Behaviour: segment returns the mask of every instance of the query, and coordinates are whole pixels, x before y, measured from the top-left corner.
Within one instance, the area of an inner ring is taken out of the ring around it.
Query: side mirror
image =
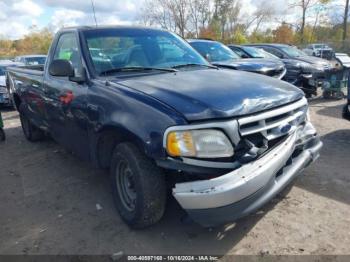
[[[78,70],[74,70],[71,61],[68,60],[59,59],[52,61],[52,62],[49,67],[49,74],[53,76],[62,77],[68,77],[70,81],[75,82],[79,84],[86,82],[87,76],[86,69],[82,68]]]
[[[69,79],[70,81],[75,82],[79,84],[82,84],[87,81],[87,73],[85,69],[86,68],[82,68],[78,70],[77,69],[75,73],[74,72],[74,76],[70,76]]]
[[[53,76],[62,77],[74,77],[74,70],[71,62],[67,60],[59,59],[55,60],[53,60],[49,66],[49,74]]]
[[[205,58],[209,63],[211,60],[211,56],[208,54],[207,55],[206,53]]]
[[[250,58],[247,54],[243,54],[242,53],[241,58],[245,59]]]

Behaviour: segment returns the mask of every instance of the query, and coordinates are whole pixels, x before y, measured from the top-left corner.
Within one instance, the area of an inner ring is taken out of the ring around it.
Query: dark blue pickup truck
[[[14,102],[19,113],[25,137],[30,141],[38,141],[48,134],[64,146],[97,167],[109,169],[116,207],[124,221],[133,228],[141,228],[152,225],[161,219],[165,210],[167,195],[167,183],[171,183],[173,196],[194,220],[204,226],[212,226],[233,221],[257,210],[271,199],[299,175],[301,171],[318,157],[322,143],[309,119],[307,101],[299,89],[285,82],[261,75],[212,67],[185,41],[174,34],[161,30],[133,27],[79,27],[65,29],[57,33],[49,52],[45,66],[31,66],[8,69],[8,82]],[[168,176],[177,178],[167,180]]]

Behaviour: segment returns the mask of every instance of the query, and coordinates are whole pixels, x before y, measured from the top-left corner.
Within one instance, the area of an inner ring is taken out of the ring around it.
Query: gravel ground
[[[350,254],[350,122],[341,119],[341,108],[345,101],[327,101],[317,99],[311,102],[311,117],[319,132],[325,145],[320,159],[305,171],[292,188],[286,191],[257,213],[225,227],[210,229],[204,229],[183,219],[185,214],[171,197],[165,216],[160,223],[148,229],[140,231],[132,231],[122,222],[113,205],[107,174],[103,171],[91,168],[88,163],[82,162],[55,143],[50,140],[38,143],[29,143],[23,137],[17,113],[13,111],[3,111],[7,141],[0,144],[0,254],[111,254],[119,252],[126,254],[267,254],[289,255],[294,254],[333,255]]]

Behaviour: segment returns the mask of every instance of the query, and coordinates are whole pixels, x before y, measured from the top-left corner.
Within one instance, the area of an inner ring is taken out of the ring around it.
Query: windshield
[[[207,58],[209,61],[214,62],[226,61],[231,60],[235,60],[240,58],[239,55],[234,52],[229,48],[222,44],[217,42],[203,41],[195,41],[190,43],[192,47],[196,49],[202,56]]]
[[[28,57],[24,59],[26,60],[25,61],[27,65],[44,65],[46,60],[46,57]]]
[[[123,70],[115,70],[126,68],[160,68],[164,69],[186,64],[195,64],[208,66],[207,61],[194,51],[186,42],[176,35],[166,31],[147,29],[140,29],[121,28],[117,29],[98,29],[85,31],[84,35],[92,62],[95,70],[99,74],[106,72],[123,72]]]
[[[293,57],[299,57],[308,56],[305,53],[298,49],[294,47],[284,46],[282,46],[281,49],[286,53],[287,53],[288,56]]]
[[[244,51],[248,53],[248,54],[254,58],[268,58],[268,56],[265,52],[260,49],[252,47],[242,47]]]
[[[329,48],[329,46],[324,44],[317,44],[313,46],[317,49],[325,49]]]
[[[262,49],[255,47],[246,46],[242,47],[244,51],[248,53],[248,54],[254,58],[264,58],[275,59],[279,59],[278,57],[274,55],[269,53]]]

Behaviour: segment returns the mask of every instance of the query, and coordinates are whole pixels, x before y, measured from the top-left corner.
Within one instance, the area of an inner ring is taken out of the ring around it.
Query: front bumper
[[[259,159],[227,174],[211,180],[200,181],[178,184],[177,183],[172,193],[179,203],[187,212],[193,220],[204,226],[214,226],[234,221],[239,218],[247,215],[257,210],[265,204],[281,191],[307,167],[311,163],[318,158],[322,143],[316,134],[316,132],[311,123],[307,123],[305,127],[299,129],[290,136],[284,142],[273,149],[267,154]]]

